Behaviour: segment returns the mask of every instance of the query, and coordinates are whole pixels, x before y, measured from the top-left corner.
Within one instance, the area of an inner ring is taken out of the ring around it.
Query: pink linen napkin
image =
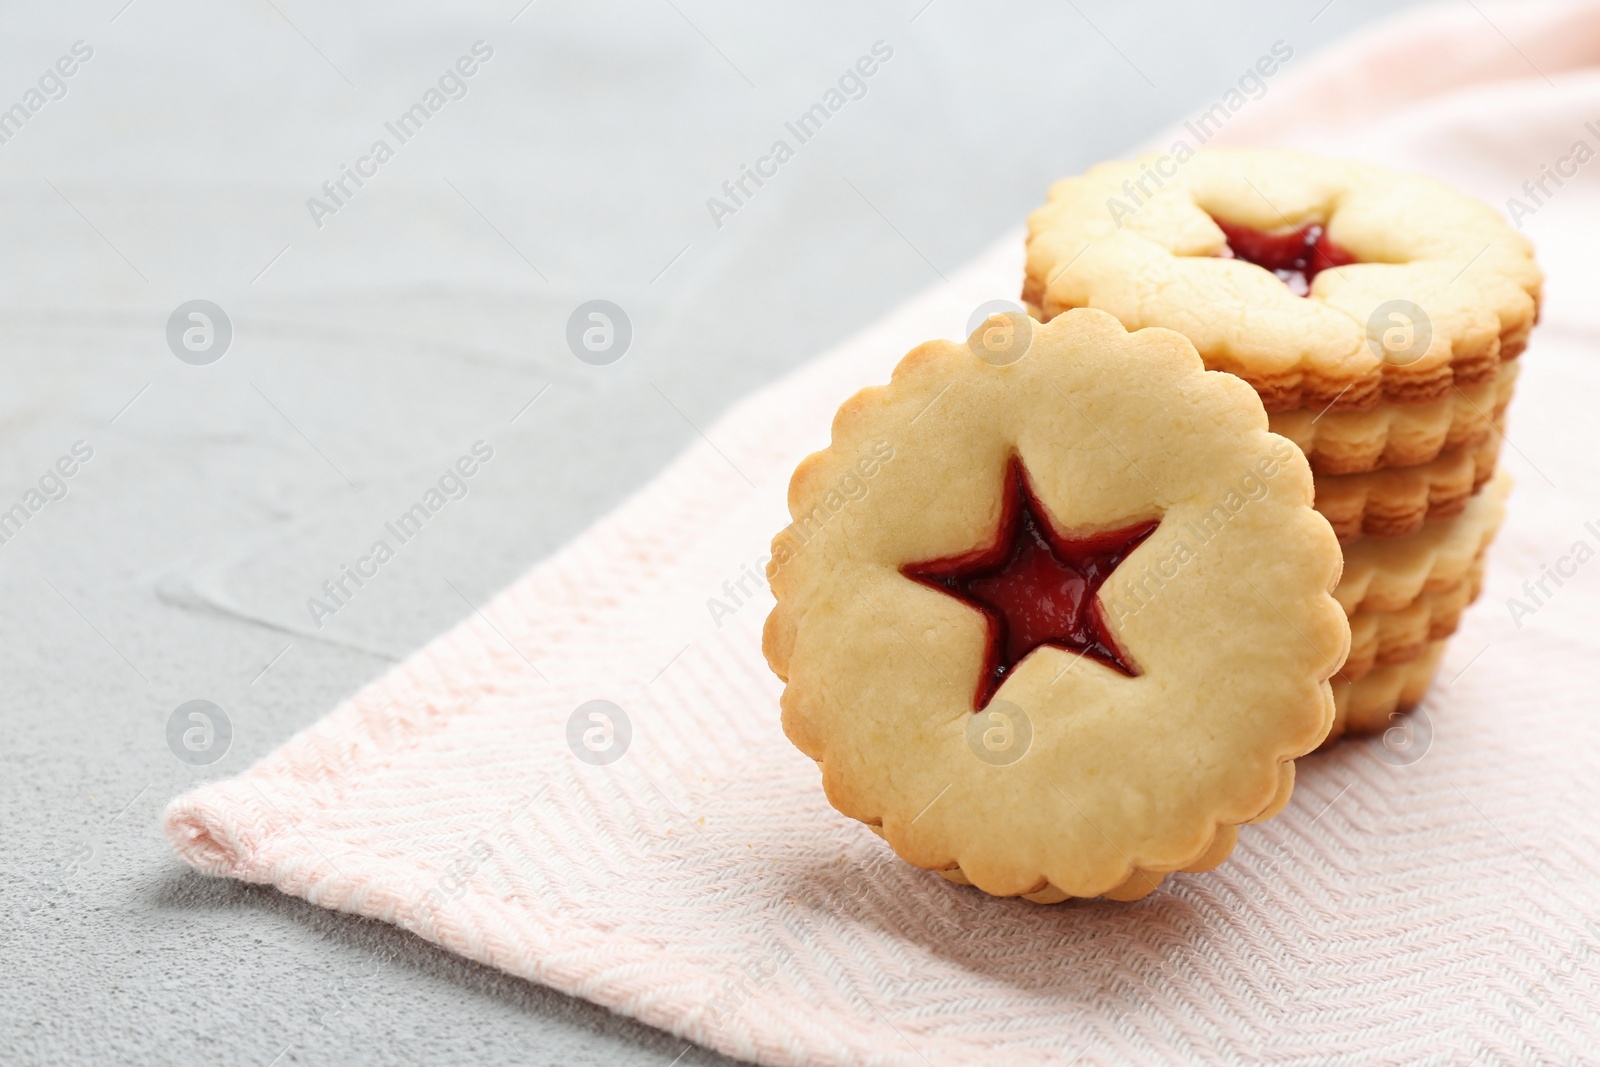
[[[652,484],[495,599],[240,776],[198,788],[169,805],[166,829],[180,856],[204,873],[267,884],[320,905],[392,922],[465,956],[593,1001],[728,1054],[764,1064],[1084,1064],[1138,1061],[1411,1062],[1582,1062],[1600,1048],[1600,862],[1600,727],[1585,699],[1600,681],[1600,564],[1572,563],[1577,541],[1600,549],[1600,512],[1589,462],[1599,442],[1595,240],[1600,204],[1587,173],[1549,192],[1523,221],[1550,276],[1546,317],[1526,358],[1502,460],[1519,480],[1482,599],[1468,614],[1403,752],[1363,740],[1303,761],[1293,803],[1275,822],[1245,829],[1233,859],[1211,874],[1176,876],[1143,903],[1046,906],[991,899],[900,863],[871,832],[828,807],[814,766],[784,740],[759,630],[772,601],[759,576],[796,461],[825,444],[834,408],[858,387],[883,381],[905,350],[933,336],[960,337],[979,303],[1018,295],[1022,248],[1016,232],[956,278],[912,301],[851,342],[738,405]],[[1600,145],[1600,2],[1457,6],[1412,15],[1273,82],[1226,125],[1217,141],[1297,143],[1433,171],[1502,206],[1581,140]],[[1525,586],[1565,558],[1564,578],[1531,605]]]

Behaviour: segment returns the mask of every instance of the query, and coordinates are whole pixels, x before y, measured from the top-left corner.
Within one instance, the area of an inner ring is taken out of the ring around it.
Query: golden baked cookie
[[[1375,670],[1354,683],[1336,679],[1333,684],[1337,710],[1336,720],[1323,747],[1343,736],[1380,733],[1392,725],[1394,714],[1411,711],[1421,703],[1434,677],[1447,642],[1440,640],[1432,643],[1415,659]]]
[[[1021,358],[977,358],[993,317],[965,343],[930,341],[905,356],[887,386],[863,389],[838,410],[829,447],[801,462],[789,487],[790,525],[775,538],[768,574],[777,603],[764,628],[764,654],[785,685],[782,726],[793,743],[820,766],[827,797],[839,811],[876,829],[904,860],[994,894],[1051,903],[1071,896],[1131,899],[1152,891],[1167,872],[1214,867],[1230,854],[1239,824],[1271,817],[1289,800],[1294,759],[1319,745],[1335,715],[1328,680],[1348,652],[1349,624],[1330,592],[1340,575],[1340,547],[1326,521],[1313,510],[1310,468],[1292,444],[1269,433],[1259,398],[1238,378],[1207,372],[1190,342],[1168,330],[1127,331],[1109,314],[1081,309],[1041,325],[1015,315],[1032,339]]]
[[[1431,461],[1444,451],[1477,446],[1493,436],[1493,426],[1501,424],[1512,397],[1521,361],[1502,363],[1494,380],[1459,387],[1448,397],[1425,404],[1383,404],[1368,412],[1314,411],[1300,410],[1268,414],[1271,430],[1294,441],[1307,455],[1316,474],[1346,474],[1391,467],[1413,466]]]
[[[1422,655],[1431,643],[1445,640],[1457,630],[1462,612],[1476,599],[1481,590],[1485,561],[1481,553],[1464,577],[1447,588],[1434,592],[1425,592],[1405,607],[1394,611],[1357,611],[1350,619],[1352,637],[1350,653],[1344,666],[1335,677],[1335,681],[1357,682],[1374,670],[1410,661]]]
[[[1420,531],[1404,538],[1386,539],[1364,538],[1344,546],[1344,574],[1334,594],[1350,616],[1362,611],[1390,612],[1404,609],[1425,592],[1442,593],[1462,581],[1499,529],[1512,483],[1509,474],[1500,469],[1457,517],[1426,522]]]
[[[1478,446],[1451,450],[1425,464],[1344,475],[1315,475],[1316,507],[1329,521],[1343,544],[1363,536],[1391,538],[1417,533],[1426,521],[1453,517],[1462,513],[1471,497],[1494,475],[1501,437],[1497,433]]]
[[[1454,388],[1490,380],[1500,364],[1521,353],[1537,315],[1542,279],[1529,242],[1494,209],[1433,179],[1361,161],[1328,158],[1286,149],[1207,149],[1180,160],[1152,154],[1132,161],[1105,163],[1052,186],[1048,203],[1030,216],[1024,297],[1048,318],[1075,307],[1107,310],[1131,329],[1154,326],[1176,329],[1194,342],[1208,368],[1235,373],[1257,389],[1268,411],[1368,411],[1384,401],[1404,405],[1433,403],[1450,397]]]

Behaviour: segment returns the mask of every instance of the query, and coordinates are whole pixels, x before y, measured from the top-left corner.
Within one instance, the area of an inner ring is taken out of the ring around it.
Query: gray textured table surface
[[[1292,43],[1297,61],[1386,7],[1375,0],[972,5],[958,0],[760,5],[682,1],[320,5],[296,0],[102,0],[6,10],[0,48],[0,119],[4,244],[0,248],[0,509],[25,506],[21,530],[0,526],[0,666],[6,678],[0,780],[5,846],[0,856],[0,1061],[9,1063],[710,1063],[719,1057],[597,1008],[464,961],[397,930],[188,871],[165,846],[157,821],[165,801],[201,779],[238,772],[574,535],[646,480],[733,400],[863,325],[1018,222],[1054,178],[1116,152],[1219,97],[1277,39]],[[469,488],[319,629],[305,604],[478,438],[496,450]],[[893,54],[769,180],[731,203],[724,189],[879,40]],[[568,315],[591,297],[621,304],[635,330],[627,356],[609,367],[580,363],[563,340]],[[170,714],[191,698],[216,701],[233,725],[227,754],[207,767],[181,763],[165,740]],[[181,363],[166,342],[168,316],[196,297],[221,305],[234,328],[225,356],[206,366]],[[419,102],[439,105],[403,142],[386,127]],[[77,444],[93,456],[59,481],[46,473]]]

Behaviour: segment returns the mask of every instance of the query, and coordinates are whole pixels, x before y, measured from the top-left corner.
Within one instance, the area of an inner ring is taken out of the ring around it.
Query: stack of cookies
[[[1349,616],[1352,640],[1348,659],[1333,680],[1338,715],[1331,734],[1380,731],[1423,698],[1463,609],[1479,593],[1485,552],[1503,517],[1510,479],[1497,470],[1506,407],[1511,399],[1520,355],[1536,320],[1542,279],[1529,243],[1493,208],[1429,178],[1362,162],[1323,158],[1288,150],[1212,150],[1105,164],[1053,186],[1048,204],[1030,216],[1024,302],[1040,322],[1081,306],[1110,312],[1129,330],[1161,326],[1187,336],[1209,368],[1240,376],[1259,393],[1273,430],[1301,447],[1314,471],[1316,505],[1344,544],[1345,572],[1335,595]]]
[[[1344,732],[1377,732],[1422,699],[1463,610],[1479,591],[1486,549],[1502,520],[1510,481],[1496,469],[1517,363],[1537,314],[1541,278],[1528,244],[1490,208],[1423,177],[1284,151],[1211,151],[1108,164],[1058,184],[1030,221],[1024,301],[1030,306],[983,318],[966,342],[932,341],[908,352],[886,385],[862,390],[839,407],[828,448],[801,461],[789,486],[790,525],[778,533],[767,570],[776,603],[764,626],[763,652],[781,680],[784,732],[818,767],[830,802],[880,835],[905,860],[956,883],[1045,904],[1086,896],[1128,901],[1153,893],[1169,873],[1208,871],[1228,858],[1244,826],[1271,818],[1290,801],[1297,759]],[[845,497],[840,488],[871,477],[871,492]]]

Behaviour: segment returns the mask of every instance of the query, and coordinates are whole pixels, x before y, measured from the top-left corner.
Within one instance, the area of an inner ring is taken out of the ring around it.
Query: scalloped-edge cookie
[[[1350,654],[1335,681],[1358,682],[1374,670],[1407,662],[1421,656],[1432,642],[1444,640],[1455,633],[1464,609],[1475,601],[1481,590],[1485,564],[1484,556],[1481,552],[1465,576],[1448,588],[1435,592],[1424,592],[1409,605],[1396,611],[1358,611],[1350,619],[1352,638]]]
[[[1423,654],[1412,660],[1375,670],[1354,683],[1335,679],[1333,686],[1337,710],[1336,721],[1323,747],[1327,747],[1342,736],[1380,733],[1392,725],[1395,716],[1412,710],[1421,703],[1435,675],[1448,641],[1440,640],[1428,645]]]
[[[1362,611],[1400,611],[1425,592],[1443,592],[1463,580],[1502,523],[1512,480],[1502,467],[1457,517],[1426,522],[1421,530],[1407,537],[1392,539],[1361,539],[1344,546],[1344,575],[1334,594],[1350,616]]]
[[[1501,362],[1519,355],[1537,318],[1542,279],[1530,242],[1490,206],[1431,178],[1362,161],[1328,158],[1292,149],[1205,149],[1181,159],[1150,154],[1135,160],[1104,163],[1052,186],[1047,205],[1030,214],[1024,298],[1049,318],[1071,308],[1090,307],[1110,312],[1131,329],[1151,326],[1177,329],[1194,343],[1209,368],[1234,373],[1256,388],[1268,410],[1369,410],[1380,403],[1423,404],[1446,398],[1454,388],[1490,379]],[[1422,312],[1392,317],[1399,304]]]
[[[1501,437],[1497,433],[1475,448],[1454,449],[1425,464],[1346,475],[1315,475],[1316,507],[1329,521],[1343,544],[1363,536],[1385,538],[1403,537],[1419,531],[1426,521],[1450,518],[1462,513],[1471,497],[1482,488],[1495,471]]]
[[[864,389],[838,409],[829,447],[801,462],[789,486],[791,525],[777,535],[767,573],[777,602],[764,627],[763,651],[783,682],[783,728],[794,745],[820,765],[826,796],[839,811],[876,829],[903,860],[998,896],[1138,898],[1154,889],[1165,872],[1211,868],[1230,854],[1240,824],[1271,817],[1289,800],[1295,759],[1319,745],[1335,715],[1328,679],[1345,661],[1349,625],[1332,594],[1342,557],[1330,526],[1313,508],[1310,466],[1290,443],[1269,433],[1260,400],[1239,378],[1207,372],[1190,342],[1170,330],[1126,331],[1111,315],[1084,309],[1035,325],[1026,354],[1012,361],[977,358],[989,319],[966,344],[935,340],[903,358],[887,386]]]
[[[1369,412],[1330,412],[1294,411],[1268,414],[1271,430],[1294,441],[1308,456],[1318,475],[1356,473],[1391,467],[1414,466],[1431,461],[1446,450],[1476,446],[1490,437],[1512,399],[1521,362],[1503,363],[1494,380],[1458,388],[1451,396],[1428,404],[1412,405],[1384,404]]]

